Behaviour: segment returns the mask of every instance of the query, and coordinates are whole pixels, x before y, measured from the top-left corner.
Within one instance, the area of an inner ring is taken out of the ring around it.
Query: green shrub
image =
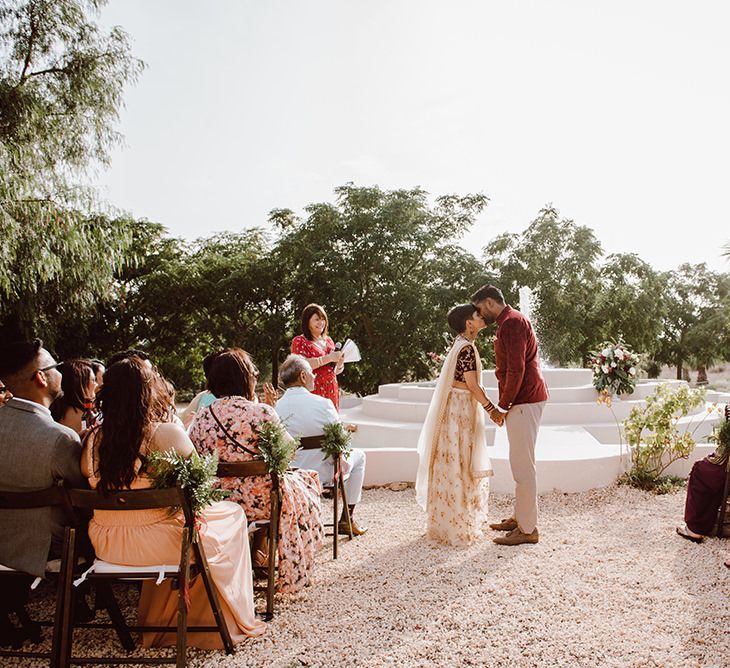
[[[623,425],[631,457],[631,468],[625,476],[625,483],[644,489],[650,489],[664,484],[662,476],[665,470],[675,461],[689,456],[696,444],[694,433],[710,412],[706,412],[690,433],[689,426],[680,433],[678,425],[679,420],[704,403],[705,395],[704,390],[693,390],[684,384],[676,389],[667,384],[662,384],[646,399],[646,405],[634,407]]]

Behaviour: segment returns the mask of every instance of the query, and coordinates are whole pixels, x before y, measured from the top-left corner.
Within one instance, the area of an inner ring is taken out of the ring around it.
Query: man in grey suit
[[[53,421],[49,409],[50,403],[61,394],[61,374],[58,370],[59,363],[43,348],[40,339],[31,342],[15,343],[0,347],[0,376],[13,396],[0,410],[0,489],[7,491],[26,491],[47,488],[63,478],[72,487],[87,486],[87,482],[80,470],[81,445],[78,433]],[[0,564],[36,576],[43,576],[48,558],[59,556],[64,530],[67,520],[61,508],[41,508],[36,509],[0,511]]]

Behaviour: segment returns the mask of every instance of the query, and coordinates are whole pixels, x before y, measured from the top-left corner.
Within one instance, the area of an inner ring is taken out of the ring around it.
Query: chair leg
[[[333,488],[333,559],[338,559],[338,510],[339,488],[339,482],[340,472],[338,462],[335,462],[335,478],[336,476],[335,484]]]
[[[233,645],[231,637],[223,615],[216,589],[212,581],[206,556],[200,545],[200,537],[198,541],[193,543],[193,550],[206,590],[217,627],[227,654],[233,654]]]
[[[728,497],[730,496],[730,460],[727,466],[727,470],[723,493],[721,506],[719,512],[716,535],[722,538],[728,501]]]
[[[348,502],[345,486],[344,480],[341,475],[338,483],[342,497],[343,505],[343,514],[345,518],[348,529],[349,540],[353,540],[352,522]]]
[[[65,533],[64,548],[62,552],[62,561],[61,572],[59,576],[59,585],[62,589],[59,604],[61,609],[59,629],[57,635],[55,629],[53,642],[56,646],[52,651],[51,666],[59,668],[67,668],[70,664],[73,640],[73,601],[74,597],[73,584],[73,573],[76,560],[76,533],[74,527],[67,527]],[[55,619],[59,620],[58,610]]]
[[[132,651],[136,648],[136,644],[131,634],[127,624],[112,590],[111,583],[107,581],[99,580],[96,584],[97,593],[101,598],[103,606],[107,611],[114,629],[123,648],[128,651]]]
[[[187,628],[187,617],[189,590],[191,529],[186,526],[183,531],[183,535],[181,551],[180,573],[181,577],[178,590],[178,618],[177,633],[176,656],[176,664],[177,668],[185,668],[186,664]]]
[[[280,501],[278,489],[271,489],[271,513],[269,526],[268,545],[268,562],[267,579],[266,602],[266,620],[269,621],[274,616],[274,598],[276,582],[276,561],[278,550],[279,520],[280,512]]]

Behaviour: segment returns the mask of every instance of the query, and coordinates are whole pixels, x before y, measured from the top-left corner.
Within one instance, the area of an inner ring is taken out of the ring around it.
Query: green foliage
[[[717,444],[716,453],[720,459],[724,459],[730,456],[730,420],[723,420],[715,426],[713,434],[707,439]]]
[[[216,487],[217,480],[216,475],[218,463],[217,452],[201,456],[195,450],[190,457],[185,458],[174,450],[166,452],[152,451],[147,458],[147,473],[156,488],[167,488],[180,485],[186,496],[196,517],[200,515],[204,508],[227,497],[229,492]]]
[[[633,408],[627,420],[623,422],[624,432],[630,449],[632,466],[629,475],[629,479],[638,481],[659,480],[667,467],[680,458],[687,458],[695,446],[695,439],[687,427],[681,434],[678,425],[679,420],[704,403],[705,392],[701,390],[692,390],[686,384],[675,388],[667,384],[662,384],[647,398],[645,406],[637,406]],[[706,412],[702,419],[706,419]]]
[[[323,460],[334,458],[341,456],[347,457],[351,450],[351,435],[340,422],[335,422],[327,424],[323,428],[323,436],[321,447],[324,455]]]
[[[686,479],[675,476],[663,476],[657,477],[650,473],[643,471],[638,471],[632,470],[622,475],[618,480],[618,484],[631,486],[642,490],[651,492],[657,495],[664,495],[685,488],[687,483]]]
[[[587,360],[590,345],[599,338],[594,335],[596,324],[592,316],[600,286],[598,260],[602,254],[601,244],[590,229],[560,216],[559,210],[548,204],[525,231],[519,234],[503,234],[491,242],[484,250],[487,272],[502,289],[509,303],[516,303],[519,288],[525,286],[533,290],[535,300],[532,319],[540,340],[541,354],[556,366],[581,365]]]
[[[336,189],[336,202],[309,205],[306,219],[299,220],[286,210],[272,211],[271,220],[281,231],[268,264],[283,269],[281,277],[284,297],[291,305],[289,313],[290,332],[298,332],[298,316],[304,306],[313,301],[324,305],[330,318],[330,331],[335,340],[343,341],[348,337],[356,341],[362,353],[363,362],[347,366],[339,381],[346,389],[360,394],[374,391],[379,384],[397,379],[412,380],[429,377],[429,366],[423,352],[443,348],[442,334],[447,330],[445,314],[453,304],[466,301],[474,288],[483,283],[486,277],[476,258],[460,248],[457,242],[488,202],[484,195],[446,196],[436,198],[432,205],[422,189],[384,191],[377,187],[364,188],[348,184]]]
[[[299,443],[298,439],[293,439],[289,436],[281,422],[266,421],[259,424],[256,429],[258,436],[257,444],[262,458],[266,463],[269,471],[273,473],[283,474],[288,468],[296,453]]]
[[[122,141],[115,129],[125,84],[135,80],[143,65],[130,55],[127,36],[117,27],[105,34],[91,18],[104,2],[75,0],[4,0],[0,5],[0,125],[0,319],[4,336],[15,337],[40,332],[51,342],[57,337],[60,323],[83,320],[99,299],[109,295],[112,278],[125,259],[130,239],[127,220],[91,213],[97,207],[93,194],[81,183],[81,177],[96,166],[107,163],[111,149]]]
[[[662,328],[662,322],[666,309],[665,303],[661,296],[665,286],[665,279],[636,255],[627,253],[609,255],[600,267],[599,276],[599,288],[596,294],[590,317],[596,328],[596,340],[620,339],[634,350],[654,351]]]
[[[682,264],[676,271],[665,274],[666,287],[661,298],[665,303],[666,311],[655,359],[665,364],[676,366],[678,379],[682,377],[682,370],[686,364],[693,363],[698,367],[706,367],[718,360],[725,359],[730,342],[730,275],[709,270],[704,262],[696,265]]]

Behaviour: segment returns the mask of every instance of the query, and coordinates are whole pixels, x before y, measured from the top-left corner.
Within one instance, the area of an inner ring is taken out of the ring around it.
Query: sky
[[[288,207],[299,213],[310,203],[334,200],[333,189],[347,182],[390,189],[420,186],[433,196],[482,192],[491,200],[462,244],[475,255],[498,234],[523,231],[547,202],[567,217],[594,230],[606,253],[635,252],[657,269],[671,269],[683,262],[707,262],[712,269],[730,271],[721,249],[730,239],[726,193],[730,178],[730,40],[726,39],[730,5],[724,0],[691,3],[672,0],[549,0],[512,2],[485,0],[289,0],[111,0],[100,16],[103,25],[119,25],[130,35],[133,53],[148,64],[137,83],[127,89],[119,128],[127,143],[113,153],[111,168],[96,177],[102,196],[122,210],[166,225],[171,234],[191,239],[221,231],[266,225],[269,210]]]

